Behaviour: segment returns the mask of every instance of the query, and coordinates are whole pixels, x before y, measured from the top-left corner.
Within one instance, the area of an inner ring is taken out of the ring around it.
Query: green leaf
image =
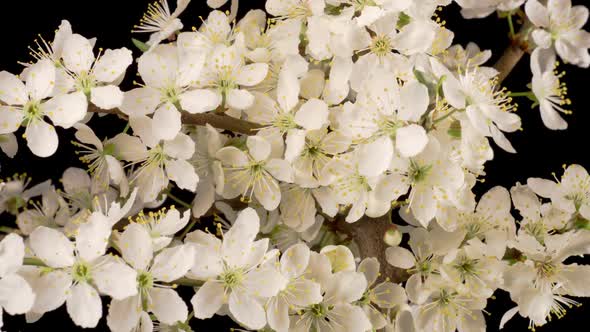
[[[452,122],[447,132],[449,136],[454,137],[452,138],[460,139],[461,137],[461,124],[459,120],[456,120]]]
[[[412,18],[403,12],[401,13],[400,13],[397,24],[397,28],[400,29],[409,24]]]
[[[132,38],[132,41],[133,43],[140,51],[145,52],[148,50],[149,50],[150,46],[145,43],[134,38]]]

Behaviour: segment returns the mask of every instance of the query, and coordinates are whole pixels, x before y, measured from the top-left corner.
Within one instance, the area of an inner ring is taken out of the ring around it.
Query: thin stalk
[[[168,198],[172,199],[175,202],[186,208],[191,209],[192,207],[191,205],[187,203],[175,196],[169,191],[165,194],[167,194]]]

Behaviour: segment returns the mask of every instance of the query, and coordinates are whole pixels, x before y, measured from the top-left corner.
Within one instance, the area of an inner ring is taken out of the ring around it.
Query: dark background
[[[552,178],[551,173],[562,174],[562,165],[576,163],[590,169],[589,139],[587,126],[590,119],[589,70],[563,65],[559,68],[567,72],[565,78],[574,113],[565,117],[570,127],[565,131],[550,131],[543,126],[538,109],[531,109],[531,103],[526,99],[518,99],[519,107],[518,113],[523,119],[523,130],[507,136],[519,153],[509,154],[494,146],[495,156],[494,160],[486,164],[486,182],[476,184],[475,192],[479,196],[494,186],[499,185],[509,188],[517,182],[525,183],[528,177]],[[57,1],[14,1],[2,0],[2,15],[0,21],[0,70],[6,70],[16,74],[23,69],[16,61],[27,62],[31,60],[27,47],[33,46],[38,33],[51,42],[55,30],[63,19],[69,20],[74,31],[88,38],[97,37],[96,47],[109,48],[126,47],[133,50],[136,57],[140,55],[131,42],[131,29],[139,20],[150,1],[145,0]],[[35,184],[51,177],[56,183],[64,170],[70,166],[83,167],[74,154],[74,149],[70,142],[73,138],[73,130],[57,128],[60,141],[58,152],[50,158],[42,159],[32,155],[18,133],[19,151],[16,157],[10,160],[0,153],[0,177],[6,177],[18,172],[28,172]],[[508,26],[505,20],[498,19],[495,14],[480,20],[464,20],[460,17],[458,5],[453,4],[445,9],[440,15],[448,28],[455,32],[455,42],[464,45],[473,40],[483,49],[490,49],[495,53],[489,64],[494,62],[508,44]],[[23,316],[11,317],[4,313],[5,331],[81,331],[72,323],[63,305],[59,310],[47,314],[36,324],[25,324]],[[568,310],[568,314],[560,320],[555,319],[537,331],[559,331],[570,326],[580,327],[589,322],[589,300],[579,299],[585,305]],[[488,301],[487,313],[488,331],[497,331],[501,317],[506,311],[514,306],[507,293],[499,291]],[[509,89],[516,92],[525,91],[531,77],[527,55],[504,82]],[[207,17],[209,11],[204,0],[193,0],[181,17],[186,30],[201,23],[199,16]],[[123,130],[126,124],[111,117],[100,119],[94,118],[90,124],[100,138],[111,137]],[[206,321],[192,320],[193,330],[218,331],[229,331],[230,327],[237,327],[227,319],[218,317]],[[527,331],[528,321],[518,316],[505,326],[504,331]],[[264,0],[241,0],[240,17],[249,9],[264,7]],[[124,90],[130,90],[135,68],[131,67],[122,86]],[[97,330],[106,331],[106,298],[103,298],[104,314]],[[190,308],[191,289],[181,292]],[[0,217],[1,224],[12,223],[12,218],[5,214]],[[141,40],[147,40],[148,34],[132,36]],[[574,0],[573,4],[581,4],[586,1]],[[586,24],[586,30],[590,30],[590,24]],[[168,0],[174,6],[175,0]]]

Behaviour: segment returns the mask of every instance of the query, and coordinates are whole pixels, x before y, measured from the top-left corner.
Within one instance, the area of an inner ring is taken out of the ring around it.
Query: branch
[[[510,73],[528,50],[529,46],[527,41],[528,33],[530,26],[530,22],[527,18],[519,32],[511,40],[511,44],[503,53],[499,60],[494,64],[494,68],[499,72],[498,77],[498,83],[501,83]]]
[[[336,221],[338,229],[352,236],[360,251],[361,258],[373,257],[377,258],[380,263],[381,273],[379,280],[383,280],[388,279],[394,282],[401,282],[408,278],[404,270],[394,267],[386,262],[385,251],[387,246],[383,239],[386,232],[394,226],[390,218],[389,213],[383,216],[375,219],[364,216],[355,223],[347,223],[341,217]]]
[[[199,125],[203,126],[208,124],[216,128],[249,135],[253,135],[256,134],[256,130],[262,127],[261,125],[247,121],[234,118],[229,116],[212,113],[191,114],[186,112],[182,112],[182,122],[185,124]],[[116,115],[125,120],[128,120],[128,116],[118,109],[104,110],[99,108],[94,105],[89,105],[88,111],[95,113],[112,114]]]

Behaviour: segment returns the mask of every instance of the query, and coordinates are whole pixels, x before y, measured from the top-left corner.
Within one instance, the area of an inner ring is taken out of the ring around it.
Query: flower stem
[[[184,239],[184,238],[187,234],[194,226],[199,220],[199,218],[192,218],[192,220],[191,221],[183,231],[180,236],[180,239]]]
[[[191,205],[187,203],[175,196],[169,191],[166,192],[166,193],[168,197],[177,203],[186,208],[191,209],[192,207]]]
[[[436,119],[434,119],[432,124],[433,126],[439,123],[458,111],[460,110],[458,109],[453,109],[453,110],[449,112],[443,116],[440,117]]]
[[[0,226],[0,232],[11,234],[9,233],[15,233],[21,235],[22,235],[21,231],[18,229],[5,226]]]
[[[122,132],[123,133],[127,133],[130,127],[130,123],[128,121],[125,127]]]
[[[511,92],[509,93],[509,97],[528,97],[530,96],[532,92],[530,91],[526,92]]]
[[[510,37],[511,39],[515,38],[515,32],[514,25],[512,17],[512,13],[509,13],[507,17],[507,19],[509,27],[510,33]]]
[[[37,258],[25,257],[23,261],[23,265],[27,265],[36,266],[46,267],[47,266],[44,262]]]
[[[203,281],[195,280],[187,278],[181,278],[171,282],[171,284],[185,286],[195,287],[199,287],[203,285],[204,283]]]

